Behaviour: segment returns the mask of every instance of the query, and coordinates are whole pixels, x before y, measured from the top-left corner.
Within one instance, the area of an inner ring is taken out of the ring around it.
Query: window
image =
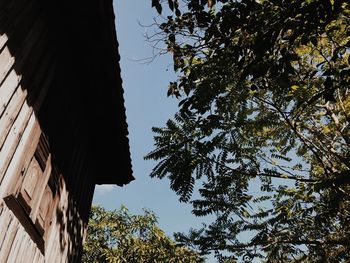
[[[51,223],[53,210],[57,187],[57,174],[51,163],[51,157],[47,141],[44,135],[41,135],[35,152],[27,166],[22,168],[22,175],[17,183],[16,192],[4,198],[6,203],[16,216],[31,237],[37,244],[40,250],[44,253],[44,242]]]

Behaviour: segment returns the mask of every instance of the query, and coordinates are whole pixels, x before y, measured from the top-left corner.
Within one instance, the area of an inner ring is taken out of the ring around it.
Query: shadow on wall
[[[93,175],[97,169],[95,159],[103,157],[97,157],[93,153],[99,152],[100,146],[95,137],[117,137],[111,135],[119,133],[112,129],[100,131],[99,123],[103,123],[107,120],[114,120],[113,110],[113,103],[106,102],[106,98],[112,100],[117,94],[106,95],[95,88],[111,85],[103,76],[112,76],[116,71],[109,70],[102,66],[110,48],[104,45],[109,41],[95,41],[99,39],[106,40],[106,35],[100,27],[101,18],[96,10],[100,10],[102,1],[82,0],[73,1],[63,0],[1,0],[0,5],[0,69],[0,86],[13,70],[20,79],[17,88],[21,88],[26,94],[25,102],[33,109],[42,131],[46,136],[50,149],[54,166],[57,171],[57,202],[49,235],[55,235],[56,229],[58,233],[56,238],[60,255],[66,255],[68,262],[79,262],[83,235],[86,228],[95,182]],[[6,60],[6,51],[14,58]],[[107,106],[101,109],[97,106],[104,102]],[[49,250],[44,253],[55,253]],[[107,61],[113,61],[112,57]],[[50,249],[55,250],[54,246]]]

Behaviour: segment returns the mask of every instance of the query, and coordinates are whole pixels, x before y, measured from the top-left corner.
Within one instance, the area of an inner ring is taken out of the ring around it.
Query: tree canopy
[[[158,161],[150,176],[170,179],[170,187],[179,195],[180,201],[193,203],[193,214],[199,216],[214,214],[216,218],[213,223],[187,234],[179,234],[178,238],[185,244],[193,245],[204,252],[214,251],[221,260],[248,260],[259,259],[271,262],[344,262],[350,260],[350,134],[349,130],[350,104],[349,88],[350,80],[350,5],[348,1],[298,0],[294,1],[278,0],[207,0],[165,1],[153,0],[152,4],[160,14],[167,8],[168,16],[158,19],[158,33],[152,38],[156,41],[162,38],[166,46],[166,51],[172,53],[174,68],[178,78],[168,86],[168,96],[175,96],[179,101],[179,112],[162,127],[153,127],[155,147],[145,158]],[[199,198],[192,198],[194,189],[198,189]]]
[[[144,214],[138,215],[131,215],[126,207],[122,207],[118,210],[108,211],[101,207],[97,206],[92,206],[88,228],[87,240],[85,241],[82,262],[87,263],[97,263],[101,262],[106,263],[134,263],[161,263],[165,262],[184,263],[198,263],[203,262],[202,258],[195,252],[171,240],[158,226],[156,217],[152,212],[145,210]]]

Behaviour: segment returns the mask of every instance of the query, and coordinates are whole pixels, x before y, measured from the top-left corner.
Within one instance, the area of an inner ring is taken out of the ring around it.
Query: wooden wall
[[[99,31],[98,21],[103,21],[98,12],[106,8],[103,3],[107,3],[110,10],[111,1],[94,0],[84,1],[0,0],[0,262],[79,262],[82,243],[86,229],[95,182],[104,182],[95,177],[100,165],[93,160],[99,159],[102,163],[104,154],[97,138],[104,136],[99,125],[109,118],[115,120],[111,113],[114,109],[108,108],[103,111],[99,105],[103,104],[103,93],[95,90],[102,84],[115,85],[119,80],[112,77],[112,84],[105,80],[103,76],[111,76],[116,73],[116,68],[108,69],[101,57],[107,57],[112,45],[106,45],[112,38],[111,32]],[[119,123],[117,128],[123,126],[121,134],[125,136],[125,124]],[[119,96],[121,92],[108,94],[108,98]],[[105,40],[103,44],[93,42],[101,37]],[[114,54],[109,59],[111,64],[118,54]],[[91,44],[87,47],[81,44],[90,40]],[[129,179],[121,180],[121,185],[130,181],[131,175]],[[114,129],[107,129],[106,134],[111,135]],[[117,139],[126,145],[125,138]],[[101,142],[108,142],[106,138],[101,138]],[[124,163],[130,162],[128,155]]]

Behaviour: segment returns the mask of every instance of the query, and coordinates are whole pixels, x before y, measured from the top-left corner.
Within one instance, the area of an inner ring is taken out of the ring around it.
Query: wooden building
[[[0,0],[0,262],[54,262],[80,262],[82,243],[86,229],[95,184],[116,184],[121,186],[133,180],[127,135],[127,128],[120,74],[118,48],[115,30],[112,0]]]

